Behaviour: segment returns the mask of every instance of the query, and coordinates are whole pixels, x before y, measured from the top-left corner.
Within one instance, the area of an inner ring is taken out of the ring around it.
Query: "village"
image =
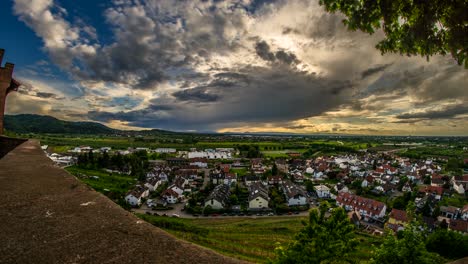
[[[385,226],[397,232],[403,229],[408,221],[406,208],[409,203],[415,204],[414,211],[422,216],[422,220],[431,231],[441,225],[451,230],[468,234],[468,205],[465,201],[465,191],[468,187],[468,174],[451,176],[443,169],[448,160],[438,159],[425,159],[417,160],[401,157],[391,152],[383,153],[372,153],[364,152],[331,156],[322,156],[311,159],[304,159],[292,151],[289,158],[250,158],[240,157],[239,149],[229,148],[179,151],[174,148],[160,148],[156,149],[140,148],[113,151],[110,147],[95,149],[87,146],[73,148],[67,155],[49,154],[49,157],[61,166],[69,166],[78,162],[80,156],[90,153],[97,155],[128,155],[138,152],[159,159],[148,159],[144,175],[136,180],[134,186],[124,195],[125,203],[135,212],[153,215],[188,218],[207,217],[265,217],[307,215],[310,208],[317,207],[326,200],[333,207],[341,206],[346,209],[352,222],[362,228],[368,229],[370,233],[381,234]],[[104,168],[109,172],[117,172],[121,174],[130,174],[131,168],[127,167],[121,171]],[[99,180],[99,176],[94,176],[93,180]]]

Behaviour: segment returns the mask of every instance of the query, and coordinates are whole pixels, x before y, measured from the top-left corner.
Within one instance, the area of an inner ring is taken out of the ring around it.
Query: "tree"
[[[308,223],[302,222],[305,226],[300,232],[295,235],[295,240],[285,248],[280,246],[275,250],[276,256],[274,263],[321,263],[348,262],[348,254],[353,251],[357,244],[357,242],[354,237],[354,225],[350,222],[344,209],[340,207],[333,209],[330,216],[326,219],[325,214],[329,206],[327,202],[323,202],[318,210],[316,209],[310,210]]]
[[[329,13],[339,11],[345,15],[343,22],[348,29],[353,31],[358,30],[371,34],[380,29],[385,33],[385,38],[378,43],[376,47],[383,53],[394,52],[409,55],[420,55],[428,58],[433,55],[450,53],[459,65],[463,65],[468,69],[468,2],[464,0],[443,1],[441,0],[429,1],[383,0],[378,1],[372,0],[355,1],[339,0],[320,0],[319,2]]]
[[[442,263],[439,256],[428,252],[425,247],[423,236],[416,224],[409,224],[401,231],[401,238],[395,237],[391,231],[387,233],[384,243],[374,252],[372,262],[378,264],[395,264],[400,263],[417,264]]]
[[[273,163],[272,169],[271,172],[272,175],[275,176],[278,174],[278,169],[276,163]]]
[[[449,230],[439,229],[433,233],[428,236],[426,243],[426,247],[428,251],[435,252],[439,254],[444,257],[452,259],[460,258],[465,257],[468,251],[468,237],[458,233]]]

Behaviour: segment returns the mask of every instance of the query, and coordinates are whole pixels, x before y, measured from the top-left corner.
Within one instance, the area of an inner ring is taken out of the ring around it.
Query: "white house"
[[[258,182],[249,186],[249,209],[256,210],[267,208],[268,208],[269,199],[268,192],[267,188],[262,184]]]
[[[136,186],[134,189],[127,193],[127,194],[125,197],[125,201],[132,206],[140,206],[142,202],[141,200],[144,198],[148,197],[149,193],[149,191],[147,188],[139,186]]]
[[[233,183],[237,183],[237,175],[234,173],[226,173],[224,179],[224,184],[231,186]]]
[[[166,202],[170,204],[174,204],[178,202],[179,202],[180,198],[179,200],[180,196],[179,193],[178,193],[172,189],[166,189],[161,195],[166,201]]]
[[[461,214],[461,218],[466,221],[468,220],[468,204],[466,204],[462,209]]]
[[[294,184],[290,181],[289,180],[285,180],[282,185],[282,189],[286,197],[287,202],[289,206],[307,205],[307,200],[306,198],[305,191],[298,186]]]
[[[159,153],[176,153],[176,149],[172,148],[158,148],[154,150],[154,152]]]
[[[161,181],[157,178],[153,178],[151,179],[144,184],[145,188],[146,186],[150,192],[156,191],[156,190],[159,186],[160,184],[161,186]]]
[[[321,198],[330,198],[330,188],[324,185],[317,185],[319,186],[314,186],[315,192],[316,192],[318,197]]]

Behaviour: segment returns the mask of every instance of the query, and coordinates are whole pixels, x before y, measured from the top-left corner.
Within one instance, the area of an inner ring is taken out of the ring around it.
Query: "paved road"
[[[153,210],[147,207],[146,205],[142,205],[141,208],[130,210],[133,212],[144,214],[148,212],[152,213],[156,213],[160,215],[165,214],[169,216],[176,214],[183,218],[208,218],[204,216],[200,216],[196,217],[182,210],[184,206],[185,202],[176,204],[170,206],[175,207],[170,210]],[[252,216],[225,216],[219,215],[215,217],[209,216],[209,218],[241,218],[239,217],[250,218],[255,218],[278,217],[299,217],[308,216],[308,211],[303,211],[298,214],[293,214],[289,215],[287,214],[270,216],[264,215],[260,216],[256,216],[254,212]],[[310,207],[314,208],[315,206]]]

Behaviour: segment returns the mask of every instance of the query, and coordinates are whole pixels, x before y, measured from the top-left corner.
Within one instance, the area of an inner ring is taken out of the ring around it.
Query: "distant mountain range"
[[[54,117],[31,114],[22,114],[18,115],[6,115],[4,119],[5,127],[6,130],[17,133],[40,133],[73,134],[114,134],[122,132],[122,131],[110,128],[102,124],[94,122],[73,122],[60,120]]]

